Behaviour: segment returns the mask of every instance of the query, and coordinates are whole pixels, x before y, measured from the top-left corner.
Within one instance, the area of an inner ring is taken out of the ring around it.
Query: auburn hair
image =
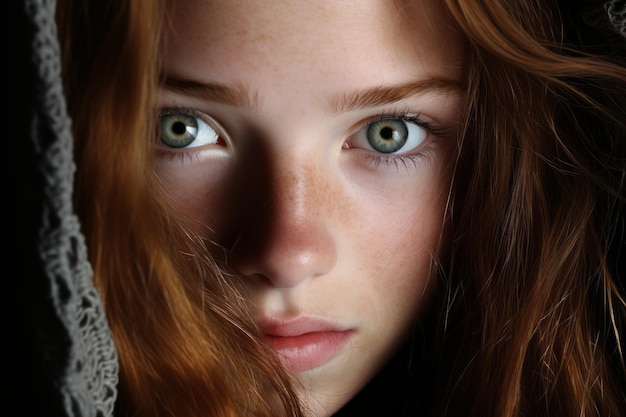
[[[155,94],[158,81],[158,53],[164,8],[160,1],[113,2],[60,0],[57,9],[67,99],[75,136],[76,186],[76,206],[87,242],[89,257],[94,273],[94,282],[101,295],[119,356],[120,380],[116,415],[141,416],[297,416],[301,415],[291,382],[272,353],[262,342],[237,291],[206,255],[196,249],[202,245],[169,210],[152,170],[151,138],[155,135]]]
[[[458,151],[458,177],[455,182],[453,259],[444,279],[447,290],[443,302],[442,363],[446,363],[439,402],[442,414],[509,417],[525,415],[548,416],[619,416],[626,409],[623,329],[626,316],[624,284],[617,276],[618,255],[611,250],[623,246],[626,157],[626,79],[624,38],[585,23],[582,3],[539,0],[499,1],[444,1],[456,26],[467,36],[469,46],[468,111]],[[602,2],[589,2],[591,7],[603,13]]]

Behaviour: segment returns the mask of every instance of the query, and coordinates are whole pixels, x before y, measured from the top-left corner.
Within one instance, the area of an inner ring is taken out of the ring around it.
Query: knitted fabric
[[[10,244],[15,250],[16,267],[12,269],[15,303],[20,328],[16,330],[19,341],[17,379],[21,385],[28,400],[21,403],[13,415],[38,415],[66,417],[107,417],[112,415],[118,379],[117,355],[100,298],[92,282],[92,271],[87,259],[87,250],[78,219],[73,210],[72,199],[74,170],[71,122],[67,114],[61,79],[60,49],[54,17],[56,2],[52,0],[22,0],[20,8],[11,9],[15,31],[11,38],[16,51],[25,51],[24,60],[14,63],[16,80],[9,87],[15,96],[13,121],[6,116],[4,126],[15,126],[6,143],[21,147],[12,157],[20,159],[13,164],[20,174],[12,178],[23,185],[14,189],[15,195],[9,199],[17,205],[6,221],[17,222]],[[3,55],[9,60],[18,59],[12,55]]]
[[[626,37],[626,0],[613,0],[605,2],[605,8],[608,15],[609,20],[612,25],[622,36]]]

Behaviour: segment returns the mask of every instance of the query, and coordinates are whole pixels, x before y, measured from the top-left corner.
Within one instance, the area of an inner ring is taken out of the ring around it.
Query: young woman
[[[602,4],[568,5],[545,1],[483,2],[416,0],[281,2],[175,0],[159,5],[59,5],[59,21],[65,45],[68,97],[75,125],[78,184],[77,203],[88,238],[91,259],[119,352],[122,367],[119,414],[162,415],[268,415],[301,412],[314,416],[375,414],[380,415],[617,415],[626,405],[620,386],[626,381],[621,334],[625,311],[623,283],[618,280],[617,261],[622,244],[626,129],[626,75],[623,40],[603,16]]]

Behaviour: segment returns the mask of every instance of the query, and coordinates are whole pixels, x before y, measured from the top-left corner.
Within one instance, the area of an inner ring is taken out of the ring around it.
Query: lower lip
[[[347,343],[351,335],[350,331],[337,332],[335,331],[310,332],[297,336],[289,336],[285,337],[266,335],[265,339],[269,346],[278,353],[279,359],[286,369],[293,372],[304,372],[318,367],[328,362],[340,353]]]

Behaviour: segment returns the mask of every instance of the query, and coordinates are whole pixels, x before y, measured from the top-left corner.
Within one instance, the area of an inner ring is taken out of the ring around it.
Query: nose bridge
[[[309,223],[313,224],[323,209],[321,200],[324,194],[321,192],[324,188],[321,168],[315,166],[302,155],[298,155],[294,152],[274,167],[275,171],[272,183],[272,199],[274,203],[275,220],[277,223],[283,221],[291,227],[305,226]]]
[[[327,174],[318,161],[322,160],[319,155],[313,155],[314,151],[285,147],[270,152],[265,170],[263,183],[267,189],[260,191],[264,198],[263,206],[253,224],[241,238],[244,242],[238,242],[237,267],[240,273],[249,276],[261,277],[275,287],[284,288],[296,287],[304,280],[329,273],[336,261],[335,244],[328,223],[328,183],[325,179]]]

